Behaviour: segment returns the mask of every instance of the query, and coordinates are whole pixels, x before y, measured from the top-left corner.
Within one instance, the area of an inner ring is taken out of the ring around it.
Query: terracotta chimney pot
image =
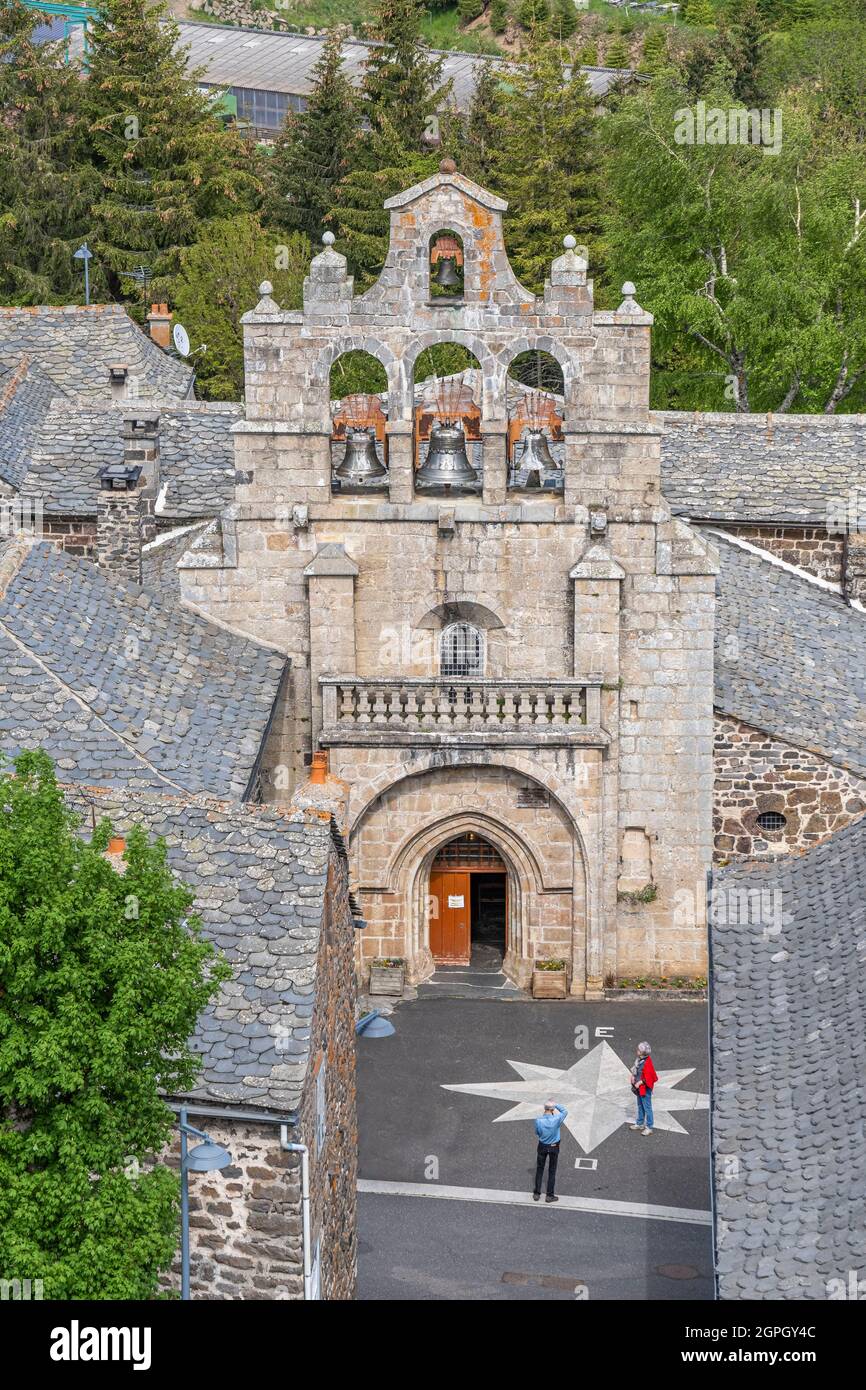
[[[310,776],[310,782],[314,784],[324,784],[329,770],[329,759],[327,751],[318,751],[313,753]]]

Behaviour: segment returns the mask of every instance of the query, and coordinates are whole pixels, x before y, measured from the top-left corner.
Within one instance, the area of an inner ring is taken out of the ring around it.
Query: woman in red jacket
[[[638,1046],[635,1062],[631,1070],[631,1087],[637,1101],[637,1122],[631,1125],[631,1130],[638,1130],[645,1136],[652,1135],[653,1129],[652,1090],[658,1078],[652,1062],[650,1044],[642,1041]]]

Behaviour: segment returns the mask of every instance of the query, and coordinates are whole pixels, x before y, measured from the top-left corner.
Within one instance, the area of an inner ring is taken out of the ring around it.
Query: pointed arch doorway
[[[470,831],[447,842],[436,855],[430,868],[429,911],[429,942],[434,965],[501,965],[506,949],[508,905],[507,866],[494,846],[475,832]]]

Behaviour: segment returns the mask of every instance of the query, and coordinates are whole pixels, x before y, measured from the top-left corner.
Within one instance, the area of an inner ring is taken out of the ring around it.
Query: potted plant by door
[[[539,960],[535,961],[532,977],[532,994],[535,999],[565,999],[567,995],[566,961],[559,959]]]
[[[370,983],[370,994],[396,995],[401,996],[403,992],[405,972],[405,960],[401,958],[377,958],[372,961]]]

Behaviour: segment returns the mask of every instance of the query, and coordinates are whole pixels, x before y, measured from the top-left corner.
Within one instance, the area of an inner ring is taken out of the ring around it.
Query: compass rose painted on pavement
[[[507,1063],[522,1079],[502,1082],[444,1085],[443,1089],[512,1102],[512,1108],[496,1117],[496,1121],[531,1120],[538,1118],[545,1101],[550,1097],[570,1111],[563,1125],[574,1137],[584,1153],[588,1154],[623,1125],[635,1123],[635,1099],[630,1088],[630,1071],[607,1042],[602,1041],[571,1067],[560,1069],[512,1061]],[[654,1129],[688,1133],[671,1112],[709,1109],[709,1096],[703,1093],[674,1090],[676,1086],[693,1072],[694,1067],[660,1072],[652,1094]]]

